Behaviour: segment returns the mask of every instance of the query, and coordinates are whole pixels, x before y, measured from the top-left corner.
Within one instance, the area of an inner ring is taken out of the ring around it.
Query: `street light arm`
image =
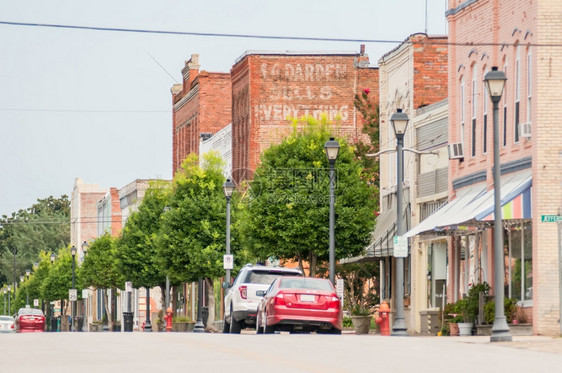
[[[421,155],[425,154],[438,155],[440,154],[438,152],[430,151],[421,151],[414,149],[407,148],[403,148],[403,151],[406,151]],[[374,157],[387,153],[394,152],[397,150],[393,149],[385,149],[387,150],[380,151],[376,153],[368,154],[365,155],[368,157]]]

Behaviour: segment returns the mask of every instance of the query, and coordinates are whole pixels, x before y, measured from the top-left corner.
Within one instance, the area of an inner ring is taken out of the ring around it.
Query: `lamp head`
[[[337,141],[332,137],[331,139],[326,142],[324,147],[328,159],[330,163],[334,163],[337,158],[339,152],[340,146],[339,142]]]
[[[235,184],[232,182],[230,178],[227,178],[223,185],[223,189],[225,197],[228,199],[230,198],[235,188]]]
[[[501,99],[507,78],[503,72],[498,70],[497,66],[493,66],[491,70],[485,74],[484,79],[487,89],[492,101],[497,102]]]
[[[397,109],[396,113],[392,114],[390,120],[392,124],[396,137],[402,136],[405,134],[406,130],[409,120],[409,118],[407,114],[402,112],[402,109]]]
[[[73,245],[70,250],[71,251],[71,255],[74,257],[76,255],[76,251],[77,251],[76,247]]]
[[[53,252],[50,256],[51,265],[53,262],[54,264],[54,262],[56,258],[55,254]]]
[[[26,276],[29,277],[31,272],[30,269],[26,269],[25,273],[26,271]]]

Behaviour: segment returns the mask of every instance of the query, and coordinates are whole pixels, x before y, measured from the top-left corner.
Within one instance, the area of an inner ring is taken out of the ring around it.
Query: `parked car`
[[[1,316],[0,317],[0,332],[4,333],[8,333],[13,332],[15,331],[14,327],[15,321],[14,317],[10,316],[3,315]]]
[[[247,265],[241,269],[232,286],[226,294],[224,303],[225,307],[223,333],[238,333],[247,326],[253,326],[255,322],[257,307],[262,296],[276,278],[284,276],[303,276],[302,272],[296,268],[271,267],[259,265]]]
[[[341,334],[342,326],[342,311],[341,302],[331,282],[327,279],[304,277],[282,277],[274,281],[258,305],[256,327],[257,334],[271,333],[275,331],[306,332],[313,332],[331,334]]]
[[[43,313],[40,309],[28,308],[20,308],[16,317],[15,322],[15,328],[17,332],[41,332],[45,331],[45,325],[46,321],[45,317]]]

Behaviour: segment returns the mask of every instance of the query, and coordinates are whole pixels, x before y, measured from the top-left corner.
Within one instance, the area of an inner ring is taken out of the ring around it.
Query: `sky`
[[[356,51],[364,44],[372,66],[377,66],[379,58],[395,47],[397,43],[363,42],[359,40],[402,41],[415,32],[426,32],[431,35],[447,34],[446,0],[286,0],[282,1],[252,0],[229,1],[149,0],[0,0],[0,216],[30,207],[38,199],[71,194],[76,177],[104,188],[122,187],[134,180],[155,178],[172,179],[172,121],[171,86],[182,81],[181,70],[192,54],[200,54],[201,71],[228,72],[237,59],[247,50]],[[43,24],[200,33],[347,39],[351,42],[293,40],[122,32],[2,24],[1,22]]]

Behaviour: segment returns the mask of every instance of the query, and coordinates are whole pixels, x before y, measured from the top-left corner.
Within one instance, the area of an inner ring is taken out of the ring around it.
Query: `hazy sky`
[[[330,42],[216,37],[97,31],[8,25],[0,23],[0,216],[28,207],[39,198],[71,193],[75,178],[80,176],[86,183],[97,183],[102,187],[122,187],[137,178],[171,178],[172,152],[171,85],[181,82],[181,69],[193,53],[200,54],[201,70],[229,72],[236,59],[247,50],[359,51],[361,42]],[[431,35],[443,35],[447,33],[445,14],[447,0],[300,0],[270,1],[266,0],[212,1],[170,0],[147,1],[143,0],[0,0],[0,22],[48,24],[222,34],[238,34],[403,41],[408,35],[426,30],[425,7],[427,2],[427,32]],[[380,57],[397,45],[386,43],[365,43],[372,65],[376,66]]]

